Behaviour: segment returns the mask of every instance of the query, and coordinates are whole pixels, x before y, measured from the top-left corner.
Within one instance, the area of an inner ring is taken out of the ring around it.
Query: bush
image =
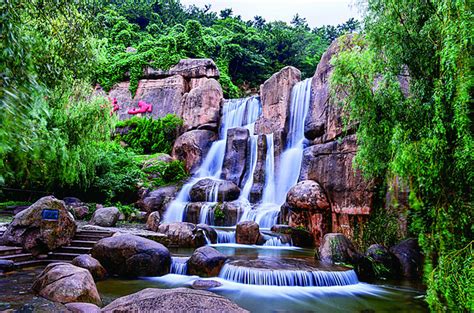
[[[178,134],[179,127],[183,125],[183,121],[175,115],[170,114],[166,116],[158,119],[134,117],[128,120],[119,123],[115,126],[124,128],[128,127],[130,129],[124,134],[117,134],[115,138],[118,141],[123,141],[128,144],[129,148],[139,154],[162,153],[171,153],[174,142]]]
[[[178,183],[188,177],[188,175],[185,169],[183,162],[178,160],[173,160],[175,161],[169,162],[158,161],[151,166],[144,169],[143,171],[148,174],[158,174],[156,178],[151,178],[151,183],[154,187],[165,186],[165,185]]]

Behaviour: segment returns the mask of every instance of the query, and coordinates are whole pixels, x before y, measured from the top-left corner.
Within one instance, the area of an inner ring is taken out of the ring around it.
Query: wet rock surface
[[[245,173],[247,151],[248,147],[249,133],[248,129],[241,127],[237,127],[228,130],[227,135],[227,139],[224,160],[222,170],[221,178],[225,180],[230,181],[236,185],[240,186]]]
[[[20,246],[34,255],[37,255],[51,251],[61,246],[69,244],[76,231],[76,225],[74,219],[67,209],[63,201],[58,200],[52,196],[48,196],[40,199],[28,208],[15,215],[12,222],[8,225],[6,230],[2,237],[0,237],[0,242],[5,245]]]
[[[169,271],[171,262],[171,256],[167,248],[161,244],[151,240],[132,235],[120,235],[102,239],[96,243],[90,254],[102,264],[109,274],[114,274],[125,277],[154,276],[166,275]]]
[[[73,302],[75,303],[69,303],[65,304],[65,306],[70,312],[77,313],[100,313],[101,309],[97,306],[93,304],[89,303],[77,302]]]
[[[176,196],[178,189],[176,186],[167,186],[161,187],[147,192],[140,203],[141,208],[147,213],[158,211],[162,216],[166,210],[166,205],[168,201]]]
[[[190,194],[191,201],[195,202],[204,201],[208,201],[216,195],[219,202],[226,201],[230,201],[237,200],[240,194],[240,188],[235,184],[229,181],[221,180],[217,180],[206,178],[198,181],[191,189]]]
[[[271,231],[277,233],[283,234],[290,237],[292,242],[294,246],[301,247],[311,247],[314,245],[313,238],[310,232],[306,230],[294,227],[287,225],[282,225],[279,224],[272,226]]]
[[[420,278],[423,272],[423,261],[424,257],[418,244],[417,240],[413,238],[409,238],[390,248],[390,252],[393,253],[398,260],[400,264],[401,268],[401,272],[404,277],[411,278]]]
[[[194,289],[203,290],[208,290],[214,288],[216,288],[222,286],[222,283],[212,280],[197,280],[195,281],[194,281],[191,287]]]
[[[265,240],[259,229],[259,225],[255,222],[251,221],[244,221],[237,224],[236,229],[236,242],[240,244],[247,244],[251,245],[260,244],[264,244]]]
[[[102,312],[151,312],[159,308],[164,312],[248,312],[229,300],[223,297],[207,291],[184,288],[168,289],[147,288],[136,293],[117,299],[102,309]]]
[[[226,256],[215,249],[209,246],[206,246],[196,249],[190,258],[187,262],[187,275],[196,275],[202,277],[214,277],[218,276],[221,269],[224,263],[227,259],[227,256]]]
[[[50,300],[63,303],[76,302],[86,302],[98,305],[101,305],[101,300],[92,276],[88,270],[66,263],[54,263],[47,266],[34,283],[32,287],[33,290],[43,297]]]
[[[319,249],[319,254],[320,260],[324,263],[330,264],[337,263],[342,263],[355,264],[360,259],[361,255],[355,248],[350,240],[342,234],[338,233],[329,233],[324,236],[322,244]]]
[[[213,142],[218,138],[215,132],[208,130],[200,129],[202,130],[195,130],[189,131],[180,136],[175,142],[173,147],[172,156],[176,159],[184,161],[186,170],[190,173],[194,173],[198,168],[207,154]]]
[[[85,254],[76,257],[72,260],[71,264],[88,270],[91,274],[93,277],[95,281],[102,280],[106,277],[107,273],[105,269],[100,263],[100,262],[89,255]]]

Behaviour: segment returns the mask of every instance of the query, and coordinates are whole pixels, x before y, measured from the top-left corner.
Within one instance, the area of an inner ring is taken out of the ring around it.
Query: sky
[[[356,0],[254,0],[181,0],[182,4],[189,5],[194,4],[199,7],[203,7],[207,4],[211,4],[211,10],[218,12],[223,9],[232,7],[234,15],[241,15],[244,20],[252,20],[254,16],[259,15],[263,17],[268,22],[278,20],[289,22],[297,12],[302,17],[306,18],[310,27],[318,27],[324,25],[335,25],[343,23],[352,17],[360,19],[359,11],[355,4]]]

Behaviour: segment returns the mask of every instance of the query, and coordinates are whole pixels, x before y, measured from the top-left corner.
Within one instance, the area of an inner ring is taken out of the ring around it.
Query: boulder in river
[[[105,269],[100,263],[99,261],[87,254],[83,254],[76,257],[72,260],[71,264],[79,267],[87,269],[92,275],[95,281],[102,280],[106,277],[107,273]]]
[[[196,275],[202,277],[214,277],[218,276],[221,269],[228,257],[221,253],[212,247],[208,246],[204,246],[195,250],[191,257],[187,260],[187,275]]]
[[[304,229],[293,227],[286,225],[277,224],[272,226],[271,231],[276,233],[283,234],[290,237],[292,242],[294,246],[301,247],[310,247],[314,246],[313,238],[310,232]]]
[[[378,244],[373,244],[368,248],[366,253],[366,257],[371,261],[374,273],[377,276],[385,277],[388,276],[394,276],[400,273],[400,265],[398,260],[393,253],[390,252],[387,248],[382,245]]]
[[[423,263],[424,257],[418,244],[417,240],[413,238],[409,238],[402,241],[398,244],[390,248],[390,252],[393,253],[398,260],[401,266],[401,272],[404,277],[411,278],[420,278],[423,272]]]
[[[30,251],[33,255],[37,255],[51,251],[61,246],[69,244],[76,232],[76,225],[74,219],[71,214],[66,208],[64,202],[57,199],[52,196],[48,196],[40,199],[27,209],[17,213],[1,238],[4,245],[22,246],[25,250]]]
[[[91,255],[103,265],[109,274],[115,274],[125,277],[152,276],[159,276],[169,273],[171,261],[171,255],[167,248],[161,244],[154,241],[133,235],[119,235],[102,239],[96,243],[91,251]]]
[[[163,223],[158,227],[157,232],[164,234],[168,237],[169,241],[170,247],[193,248],[204,246],[206,243],[206,238],[203,230],[198,228],[195,224],[184,222],[177,222],[173,223]]]
[[[103,207],[105,208],[100,208],[95,211],[92,217],[90,222],[91,224],[103,227],[114,227],[117,222],[119,218],[120,212],[117,207]]]
[[[33,284],[32,289],[41,296],[49,300],[62,303],[79,302],[86,302],[98,305],[101,305],[101,300],[92,276],[88,270],[66,263],[52,263],[47,266],[35,281]]]
[[[355,248],[351,241],[341,233],[329,233],[324,236],[323,241],[319,249],[319,255],[320,259],[323,263],[327,263],[331,264],[336,263],[342,263],[355,264],[360,259],[361,255]]]
[[[216,180],[209,178],[204,178],[195,183],[192,188],[190,192],[190,197],[193,202],[205,201],[216,200],[216,199],[211,199],[217,195],[218,202],[226,201],[230,201],[237,200],[240,194],[240,189],[237,185],[232,182],[223,180]]]
[[[158,310],[164,312],[186,312],[190,313],[207,312],[217,312],[240,313],[247,312],[228,299],[211,292],[200,290],[196,290],[185,288],[166,289],[148,288],[127,296],[125,296],[117,299],[102,309],[102,312],[152,312]]]
[[[68,310],[69,312],[76,313],[100,313],[101,309],[97,306],[93,304],[89,303],[79,302],[72,302],[74,303],[69,303],[65,304],[65,306]]]
[[[244,221],[237,224],[236,229],[236,242],[240,244],[259,245],[263,244],[265,241],[263,234],[261,234],[259,230],[259,226],[256,222],[250,221]]]

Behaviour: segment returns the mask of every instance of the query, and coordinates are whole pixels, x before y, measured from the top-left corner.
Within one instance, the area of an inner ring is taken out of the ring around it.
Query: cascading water
[[[170,269],[170,273],[174,274],[185,275],[186,275],[187,269],[187,260],[190,258],[186,257],[172,257],[171,265]]]
[[[254,131],[254,125],[260,113],[261,109],[260,101],[258,97],[249,97],[251,98],[227,100],[223,107],[219,140],[213,143],[208,153],[199,169],[190,181],[184,185],[178,195],[170,204],[164,215],[163,222],[176,222],[183,221],[186,205],[190,200],[189,194],[192,187],[198,180],[208,177],[216,180],[220,179],[221,172],[224,159],[227,136],[227,131],[232,128],[239,127],[246,127],[252,135]],[[217,200],[217,196],[208,200]]]
[[[236,243],[235,231],[230,231],[216,230],[217,234],[217,243],[219,244]]]
[[[350,285],[359,283],[357,276],[354,270],[340,271],[326,271],[316,270],[312,271],[296,270],[269,270],[261,268],[254,268],[239,266],[235,266],[231,264],[225,264],[222,269],[219,275],[223,279],[244,284],[279,286],[298,286],[302,287],[342,286]]]

